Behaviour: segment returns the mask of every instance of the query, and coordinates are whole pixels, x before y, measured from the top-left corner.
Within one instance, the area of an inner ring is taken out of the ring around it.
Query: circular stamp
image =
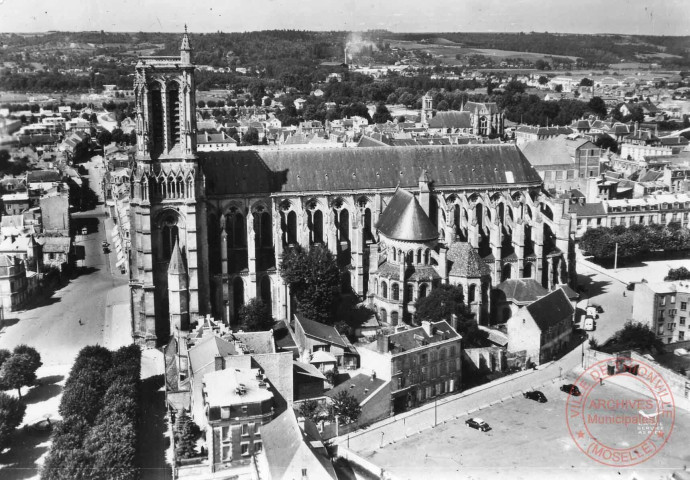
[[[593,460],[602,464],[615,467],[625,467],[641,464],[656,455],[668,441],[675,423],[675,404],[670,387],[661,374],[648,364],[640,360],[619,356],[602,360],[592,365],[581,374],[573,385],[578,388],[570,390],[566,404],[566,417],[569,433],[580,450]]]

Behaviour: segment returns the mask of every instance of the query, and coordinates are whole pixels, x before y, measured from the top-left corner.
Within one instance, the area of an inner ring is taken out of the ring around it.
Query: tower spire
[[[187,25],[185,23],[185,31],[182,40],[180,50],[180,56],[183,63],[187,64],[191,64],[191,48],[187,29]]]

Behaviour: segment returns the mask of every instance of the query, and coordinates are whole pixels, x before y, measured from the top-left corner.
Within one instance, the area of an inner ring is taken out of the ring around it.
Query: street
[[[38,369],[36,386],[23,389],[23,399],[27,406],[23,425],[30,425],[47,417],[54,419],[58,417],[58,408],[62,389],[76,355],[84,346],[99,344],[111,349],[116,349],[131,342],[127,277],[115,268],[115,253],[104,254],[101,246],[113,224],[106,218],[103,206],[99,205],[95,210],[72,214],[72,222],[78,226],[87,225],[88,233],[75,237],[75,247],[83,247],[85,255],[83,260],[79,260],[71,279],[64,273],[57,288],[52,294],[43,292],[37,295],[26,309],[16,313],[0,331],[0,348],[10,350],[22,343],[36,348],[41,355],[43,366]],[[38,469],[51,444],[47,435],[32,435],[20,426],[13,437],[10,449],[0,455],[0,477],[4,480],[38,478]]]

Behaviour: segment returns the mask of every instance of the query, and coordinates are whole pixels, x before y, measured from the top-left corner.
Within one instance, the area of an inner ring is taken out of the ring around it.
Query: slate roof
[[[61,182],[61,177],[60,173],[55,171],[49,170],[39,170],[37,171],[31,171],[27,172],[27,183],[52,182]]]
[[[246,332],[237,332],[233,333],[233,337],[244,345],[250,353],[275,353],[276,349],[275,349],[273,333],[270,331]]]
[[[284,321],[281,320],[275,324],[274,329],[274,338],[275,344],[278,350],[297,350],[297,346],[290,330],[286,325]]]
[[[513,301],[518,303],[533,302],[548,294],[548,290],[541,285],[540,283],[533,279],[522,278],[524,279],[509,279],[502,282],[496,286],[496,289],[504,293],[506,300]]]
[[[471,102],[467,101],[463,106],[462,110],[472,112],[477,115],[481,113],[482,110],[484,110],[489,114],[494,114],[499,113],[499,110],[497,104],[493,102],[480,103],[476,102]]]
[[[337,345],[343,348],[348,348],[348,346],[341,335],[337,331],[334,327],[305,318],[299,314],[295,314],[295,318],[300,324],[306,335]]]
[[[345,391],[355,398],[359,404],[360,404],[382,385],[386,383],[384,380],[361,373],[347,380],[337,386],[326,393],[326,396],[333,398],[342,391]]]
[[[555,138],[553,139],[543,140],[527,142],[520,147],[522,152],[532,165],[544,166],[561,165],[566,165],[571,167],[574,163],[570,155],[564,138]]]
[[[470,278],[478,278],[486,275],[490,275],[490,270],[487,264],[481,258],[474,248],[468,242],[456,242],[450,245],[447,254],[447,259],[450,264],[449,275],[454,276]]]
[[[307,443],[305,437],[299,427],[294,411],[290,407],[270,422],[261,426],[261,435],[271,477],[277,479],[302,478],[302,472],[306,470],[309,478],[322,479],[337,478],[334,469],[327,459],[320,460],[321,455],[310,448]]]
[[[580,296],[581,295],[574,290],[569,286],[569,285],[565,284],[558,287],[563,290],[567,297],[571,300],[577,300]]]
[[[293,363],[293,372],[298,375],[302,375],[316,378],[326,380],[326,378],[321,371],[309,363],[305,363],[294,360]]]
[[[525,307],[540,329],[544,331],[553,325],[560,322],[564,318],[573,314],[574,310],[572,304],[563,290],[559,288],[526,307]]]
[[[195,345],[189,349],[188,355],[189,355],[190,368],[194,374],[205,367],[214,363],[216,356],[224,357],[230,355],[235,355],[238,353],[233,344],[214,334],[206,337],[201,340]]]
[[[381,215],[376,225],[376,227],[382,234],[391,239],[407,241],[422,242],[439,238],[435,227],[413,194],[403,189],[398,188]]]
[[[606,216],[606,212],[602,203],[586,203],[582,204],[576,203],[570,206],[571,213],[576,213],[578,218],[583,217],[587,217]]]
[[[424,341],[427,344],[433,344],[453,338],[460,338],[460,335],[444,320],[431,324],[433,335],[428,335],[422,326],[395,333],[388,336],[388,346],[391,353],[396,354],[422,346]]]
[[[476,145],[370,148],[347,148],[294,150],[286,149],[281,150],[265,149],[216,152],[198,152],[200,163],[205,176],[208,195],[214,195],[283,192],[357,190],[418,186],[419,172],[425,168],[437,188],[460,185],[467,186],[490,186],[497,188],[501,185],[524,183],[538,185],[542,183],[542,179],[515,145],[504,144],[500,145]]]
[[[528,126],[522,125],[524,126],[519,126],[515,131],[521,133],[535,134],[541,136],[555,136],[563,134],[564,135],[569,135],[573,133],[572,129],[568,127],[557,126],[553,127],[548,127]]]
[[[464,129],[468,129],[472,128],[471,115],[469,111],[443,111],[437,113],[434,117],[429,120],[428,124],[429,128],[449,128],[456,129],[460,128]]]

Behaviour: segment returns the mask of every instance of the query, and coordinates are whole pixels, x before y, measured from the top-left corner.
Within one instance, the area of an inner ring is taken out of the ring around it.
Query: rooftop
[[[400,353],[423,346],[444,341],[451,339],[461,339],[460,335],[444,320],[431,324],[431,336],[420,326],[392,334],[387,336],[388,342],[388,349],[390,353],[395,354]]]
[[[393,189],[397,186],[404,188],[418,188],[419,173],[426,169],[436,188],[460,185],[472,187],[524,184],[541,185],[542,179],[516,146],[507,144],[485,145],[427,146],[415,147],[303,149],[269,149],[198,153],[210,195],[283,192]],[[238,175],[228,175],[232,171],[242,172]]]
[[[374,392],[379,388],[387,382],[387,381],[361,373],[347,380],[337,386],[326,393],[326,396],[333,398],[342,391],[346,391],[356,399],[359,404],[361,404]]]
[[[205,374],[203,378],[205,393],[206,391],[206,402],[211,406],[227,406],[248,403],[256,403],[272,399],[273,395],[271,391],[266,388],[267,384],[261,378],[260,369],[233,369],[219,370]],[[261,382],[264,386],[259,386]]]
[[[543,332],[554,324],[559,322],[564,318],[573,314],[574,309],[564,290],[559,288],[529,305],[525,307],[538,326]]]
[[[435,227],[413,194],[399,187],[390,201],[382,213],[376,226],[382,234],[391,239],[418,242],[423,242],[433,240],[438,238],[438,233]]]

